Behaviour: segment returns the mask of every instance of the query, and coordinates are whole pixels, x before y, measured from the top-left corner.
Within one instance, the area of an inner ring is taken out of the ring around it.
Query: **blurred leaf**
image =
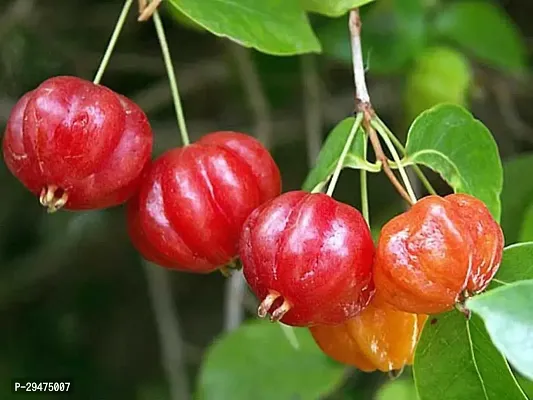
[[[533,307],[533,280],[523,280],[495,289],[473,297],[467,300],[466,307],[483,318],[488,332],[494,344],[503,354],[517,371],[526,377],[533,380]],[[526,261],[526,266],[533,264],[533,258]]]
[[[524,226],[524,216],[529,207],[533,204],[533,184],[524,180],[524,171],[533,171],[533,153],[528,153],[513,159],[505,161],[503,165],[504,175],[504,183],[501,197],[502,205],[502,214],[501,223],[505,236],[506,243],[510,244],[519,241],[519,236],[524,229],[528,229]]]
[[[410,123],[422,112],[441,103],[449,103],[466,106],[468,95],[473,79],[473,74],[468,60],[459,51],[444,47],[434,47],[426,50],[417,58],[414,67],[407,76],[404,98],[406,109],[406,122]]]
[[[391,381],[383,385],[378,391],[375,398],[377,400],[412,400],[417,399],[417,395],[416,388],[412,380],[402,379]]]
[[[509,246],[504,249],[502,261],[498,271],[491,285],[508,284],[522,280],[533,279],[533,242],[529,242],[527,243],[519,243]]]
[[[351,9],[361,7],[375,0],[326,0],[328,1],[320,0],[301,0],[304,7],[307,11],[312,12],[323,14],[332,17],[338,17],[346,13]]]
[[[533,241],[533,201],[526,210],[523,219],[522,227],[519,238],[519,242]]]
[[[414,122],[409,131],[406,147],[406,159],[411,163],[422,164],[438,172],[457,193],[466,193],[476,197],[484,202],[494,217],[498,221],[500,217],[501,206],[499,197],[502,189],[503,172],[497,146],[490,132],[480,121],[475,119],[471,114],[460,106],[444,104],[435,107],[421,114]]]
[[[168,392],[168,386],[167,382],[159,382],[155,383],[148,383],[138,386],[136,400],[171,400],[170,394]]]
[[[526,49],[524,41],[520,33],[514,23],[503,9],[490,2],[482,1],[460,1],[450,3],[442,10],[438,12],[435,27],[439,34],[456,42],[477,57],[495,67],[510,71],[519,71],[525,69],[526,59]]]
[[[475,315],[469,320],[456,310],[430,318],[431,323],[426,324],[416,351],[414,367],[414,376],[420,400],[462,400],[466,399],[507,400],[527,399],[517,384],[505,359],[493,345],[480,318]]]
[[[251,55],[260,77],[263,89],[268,98],[269,103],[274,110],[277,107],[283,108],[286,107],[291,107],[296,103],[301,101],[301,81],[294,78],[301,73],[301,69],[299,57],[278,57],[269,55],[252,50]],[[242,93],[243,87],[241,79],[237,80],[236,92],[242,99]]]
[[[311,191],[319,185],[325,185],[333,173],[339,160],[351,130],[355,122],[355,118],[351,117],[340,122],[329,134],[321,149],[315,166],[309,173],[303,185],[303,190]],[[370,164],[365,161],[364,154],[364,145],[365,133],[359,129],[344,161],[343,166],[355,169],[369,169]]]
[[[18,26],[7,33],[0,46],[0,90],[4,93],[19,97],[23,91],[32,90],[44,80],[55,75],[65,74],[74,69],[73,65],[59,45],[47,41],[45,37],[25,26]]]
[[[370,74],[392,74],[400,71],[425,47],[425,9],[422,0],[381,0],[365,13],[363,17],[362,42],[364,54]],[[334,20],[321,27],[317,32],[323,46],[324,54],[340,61],[351,63],[351,48],[347,17]]]
[[[252,321],[243,325],[235,331],[223,337],[214,343],[208,351],[200,372],[199,385],[199,392],[201,400],[250,400],[290,400],[294,399],[307,400],[315,400],[336,388],[344,377],[344,368],[328,359],[319,349],[306,329],[294,329],[300,346],[297,351],[290,344],[279,327],[274,324],[263,321]]]
[[[171,4],[182,13],[209,31],[216,35],[229,38],[246,47],[253,47],[262,52],[275,55],[287,55],[321,51],[320,45],[312,30],[305,13],[297,2],[293,1],[265,0],[260,1],[252,0],[227,1],[213,0],[170,0]]]

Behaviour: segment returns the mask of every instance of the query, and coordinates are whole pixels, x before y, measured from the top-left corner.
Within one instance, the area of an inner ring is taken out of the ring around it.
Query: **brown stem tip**
[[[291,308],[291,304],[286,300],[284,300],[281,306],[275,309],[272,313],[270,320],[273,322],[277,322],[281,320],[284,316]]]
[[[155,12],[159,6],[162,2],[162,0],[153,0],[149,2],[146,0],[139,0],[139,10],[140,16],[139,14],[138,21],[140,22],[147,21]]]
[[[402,366],[400,369],[394,370],[389,371],[388,374],[390,380],[395,380],[399,378],[403,373],[405,366]]]
[[[68,200],[68,193],[55,185],[48,185],[41,190],[39,201],[42,206],[47,207],[47,213],[53,213],[64,207]]]
[[[275,301],[281,297],[281,294],[275,291],[270,291],[269,295],[262,301],[258,308],[258,316],[261,318],[265,318],[272,307]],[[281,305],[272,311],[270,319],[273,322],[277,322],[282,319],[285,314],[292,308],[291,304],[286,300],[284,300]]]

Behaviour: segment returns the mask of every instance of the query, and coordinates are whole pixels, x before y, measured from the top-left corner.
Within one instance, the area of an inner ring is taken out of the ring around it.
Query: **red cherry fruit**
[[[258,313],[262,318],[270,311],[272,320],[295,326],[330,325],[340,324],[355,316],[367,306],[373,295],[372,267],[374,247],[368,226],[359,212],[354,208],[339,202],[324,194],[311,194],[300,190],[286,193],[256,209],[249,217],[244,225],[240,243],[240,255],[246,280],[261,302]]]
[[[52,212],[62,207],[73,210],[105,208],[123,203],[133,195],[139,184],[141,172],[149,162],[152,148],[152,131],[146,116],[140,108],[130,100],[107,88],[76,77],[61,76],[48,79],[34,90],[25,94],[14,107],[9,118],[3,141],[3,151],[5,162],[12,173],[33,193],[40,196],[40,201]]]
[[[429,196],[420,200],[408,211],[394,218],[383,227],[379,238],[374,270],[374,278],[376,286],[387,302],[402,311],[421,314],[437,314],[451,309],[462,297],[465,291],[471,294],[484,290],[496,272],[501,262],[504,241],[501,229],[482,202],[472,196],[461,194],[455,194],[444,197]]]
[[[168,151],[155,161],[143,179],[138,195],[129,203],[128,210],[129,233],[134,245],[145,258],[162,266],[191,272],[208,273],[226,264],[236,257],[238,241],[244,221],[255,208],[281,193],[281,180],[279,170],[269,153],[257,140],[245,134],[233,132],[215,132],[205,136],[194,144]]]

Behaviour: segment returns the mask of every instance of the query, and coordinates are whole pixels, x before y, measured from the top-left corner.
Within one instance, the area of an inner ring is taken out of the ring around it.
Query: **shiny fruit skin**
[[[13,108],[7,125],[3,142],[4,159],[11,172],[34,194],[39,195],[44,191],[54,187],[69,196],[64,207],[72,210],[105,208],[123,203],[129,199],[137,189],[142,171],[150,161],[153,140],[151,127],[144,112],[130,100],[104,87],[76,77],[61,76],[48,79],[34,90],[25,94]]]
[[[194,144],[168,151],[156,160],[144,176],[139,192],[128,204],[128,231],[133,244],[146,259],[168,268],[200,273],[209,273],[226,264],[236,257],[238,241],[244,221],[254,209],[281,192],[281,180],[279,170],[269,153],[256,139],[244,134],[233,132],[216,132],[207,135]]]
[[[476,198],[468,195],[460,194],[451,195],[444,197],[449,201],[455,203],[461,218],[469,222],[468,226],[470,231],[473,242],[473,255],[472,268],[470,272],[466,288],[469,294],[474,294],[483,291],[488,285],[497,272],[502,260],[504,244],[504,236],[501,228],[491,215],[489,211],[483,202]]]
[[[270,311],[274,319],[275,312],[285,305],[290,309],[279,319],[285,324],[295,326],[311,326],[317,324],[333,325],[341,323],[358,314],[368,303],[373,296],[372,265],[374,254],[374,246],[368,226],[359,212],[354,208],[339,202],[324,194],[312,194],[301,191],[292,191],[284,194],[256,209],[246,221],[241,238],[239,255],[243,264],[244,276],[253,291],[266,307],[264,311]],[[267,299],[269,295],[279,296],[269,308]]]
[[[412,364],[415,349],[427,316],[402,312],[375,297],[368,306],[360,314],[341,325],[333,326],[314,326],[309,329],[315,341],[325,354],[344,364],[351,365],[365,372],[371,372],[377,369],[383,372],[387,372],[401,369],[406,365]]]
[[[408,211],[394,218],[383,227],[378,243],[375,263],[374,278],[376,286],[388,303],[402,311],[420,314],[436,314],[452,309],[466,291],[472,289],[477,292],[487,284],[498,269],[503,249],[503,237],[500,229],[481,202],[468,195],[449,195],[444,198],[437,196],[429,196],[420,200]],[[489,243],[485,247],[483,239]]]

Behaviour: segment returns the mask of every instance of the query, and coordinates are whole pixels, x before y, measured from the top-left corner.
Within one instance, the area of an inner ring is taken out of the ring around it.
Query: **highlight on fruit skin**
[[[76,77],[61,76],[48,79],[36,88],[22,96],[11,112],[2,144],[4,159],[9,170],[32,192],[38,197],[41,204],[52,213],[63,207],[70,210],[99,209],[118,205],[127,201],[137,190],[142,172],[150,161],[153,139],[151,127],[145,114],[135,103],[105,87]]]
[[[370,301],[374,292],[372,277],[372,263],[374,255],[374,247],[368,226],[359,212],[355,208],[339,202],[324,194],[312,194],[302,191],[293,191],[281,195],[256,209],[245,222],[240,240],[239,253],[243,266],[243,272],[249,286],[261,302],[258,311],[260,318],[269,315],[271,320],[294,326],[309,326],[317,324],[333,325],[341,323],[358,314]]]
[[[429,196],[421,199],[406,212],[392,219],[383,227],[378,241],[374,271],[374,280],[377,289],[388,303],[402,311],[423,314],[437,314],[450,310],[466,296],[480,292],[485,289],[498,270],[502,259],[504,240],[502,230],[483,203],[472,196],[464,194],[453,194],[445,197]]]
[[[413,363],[414,353],[424,325],[427,319],[427,315],[419,315],[403,312],[395,309],[386,303],[375,299],[357,316],[344,323],[336,326],[315,326],[309,328],[314,340],[324,353],[341,363],[353,366],[365,372],[371,372],[377,370],[384,372],[402,371],[405,366]]]
[[[184,147],[171,149],[158,158],[146,172],[137,194],[128,204],[128,230],[131,241],[144,258],[166,268],[198,273],[209,273],[219,269],[224,272],[224,266],[237,257],[238,243],[243,223],[253,210],[281,193],[281,176],[278,168],[267,149],[256,139],[243,133],[222,131],[208,134],[196,142]]]

